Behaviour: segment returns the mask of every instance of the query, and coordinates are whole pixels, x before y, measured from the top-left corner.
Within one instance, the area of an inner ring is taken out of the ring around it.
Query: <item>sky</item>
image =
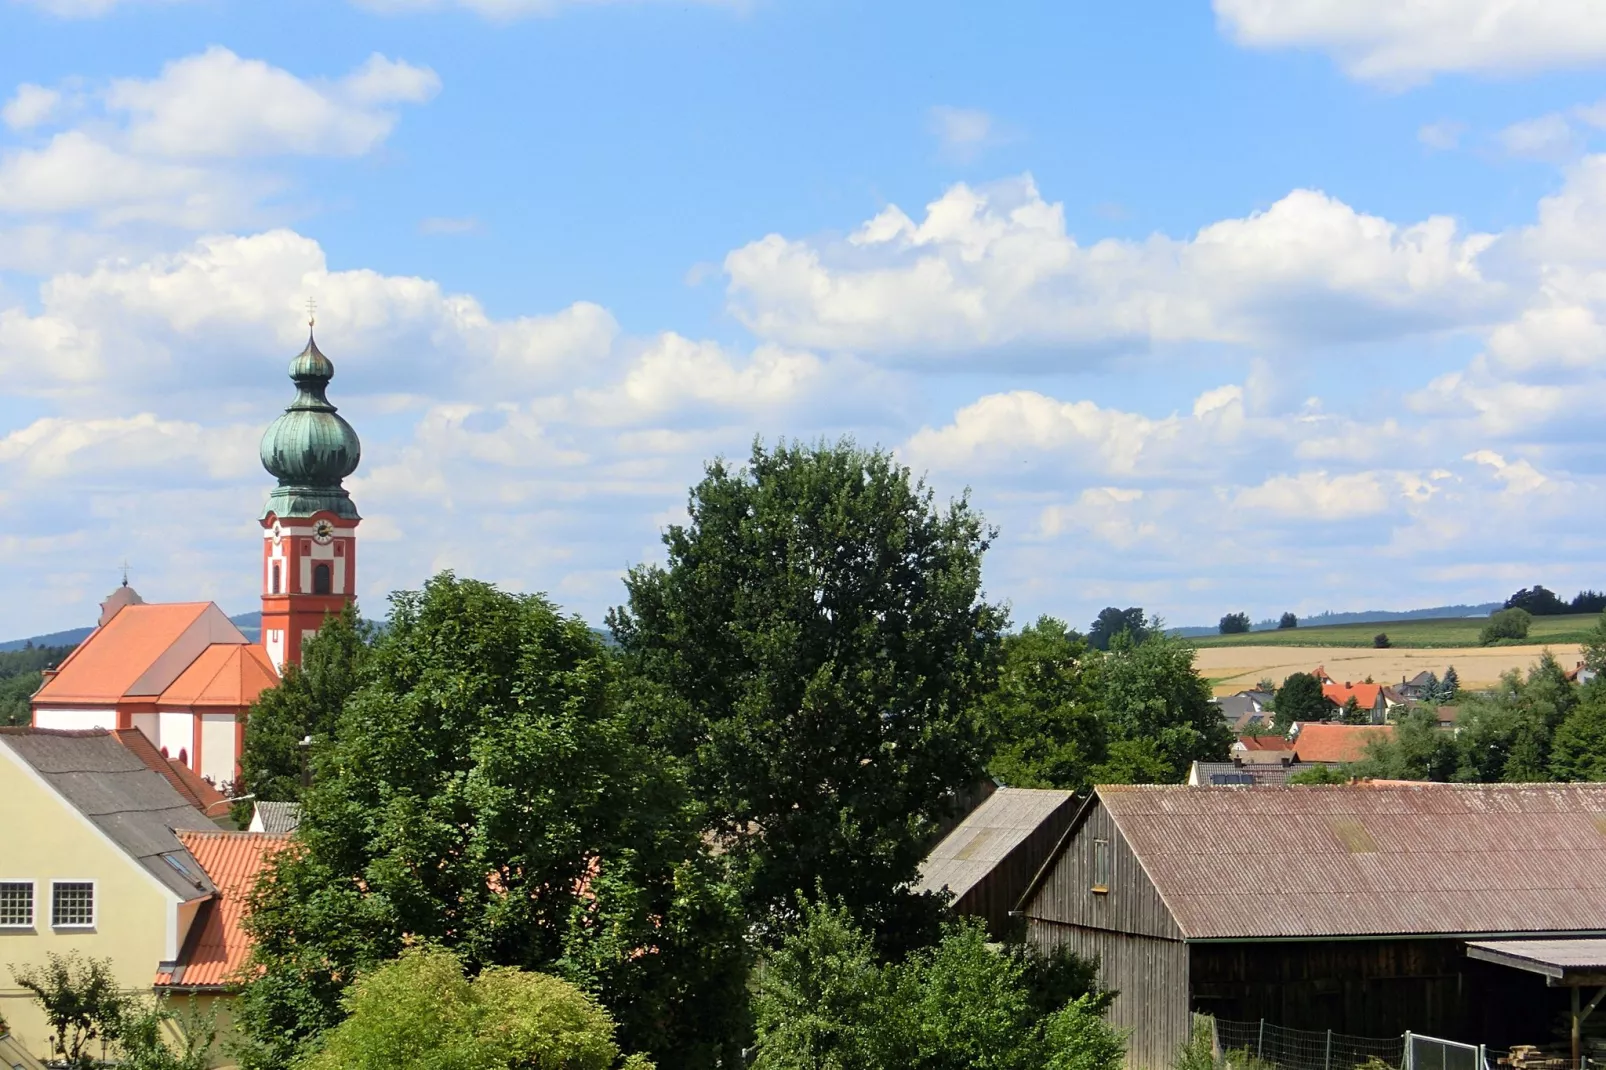
[[[1606,25],[1590,0],[1131,0],[1127,3],[757,0],[0,0],[0,640],[85,625],[127,566],[148,601],[215,600],[232,614],[256,607],[266,475],[256,455],[262,430],[294,395],[284,370],[305,341],[308,300],[336,376],[328,393],[361,435],[359,586],[365,615],[442,568],[547,596],[594,623],[622,599],[625,570],[655,560],[707,460],[745,458],[755,440],[852,438],[893,451],[944,500],[968,493],[998,531],[985,565],[986,592],[1023,624],[1046,612],[1083,627],[1104,605],[1142,606],[1172,623],[1498,600],[1520,586],[1606,587],[1606,80]]]

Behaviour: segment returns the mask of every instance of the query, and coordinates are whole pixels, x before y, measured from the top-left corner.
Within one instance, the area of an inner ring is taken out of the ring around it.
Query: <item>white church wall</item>
[[[170,758],[179,758],[182,753],[187,760],[193,759],[195,748],[193,714],[187,711],[162,711],[157,715],[159,719],[157,746],[165,748]]]
[[[218,787],[235,779],[236,743],[235,718],[229,714],[202,714],[201,719],[201,766],[198,772]]]
[[[152,712],[148,713],[133,713],[130,719],[132,727],[139,730],[154,744],[159,746],[159,719],[157,713]]]
[[[112,729],[117,727],[117,715],[114,708],[85,709],[36,708],[34,712],[34,726],[40,728],[62,730],[84,730],[96,728]]]

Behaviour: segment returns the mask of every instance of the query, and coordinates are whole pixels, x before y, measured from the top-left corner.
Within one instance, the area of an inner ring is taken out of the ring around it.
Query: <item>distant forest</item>
[[[30,721],[29,700],[42,682],[41,670],[55,667],[72,651],[72,646],[26,646],[22,649],[0,652],[0,726],[27,725]]]

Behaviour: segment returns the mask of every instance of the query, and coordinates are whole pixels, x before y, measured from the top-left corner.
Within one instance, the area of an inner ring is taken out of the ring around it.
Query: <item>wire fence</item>
[[[1368,1038],[1323,1031],[1291,1029],[1268,1022],[1234,1022],[1217,1019],[1215,1023],[1218,1050],[1225,1070],[1353,1070],[1363,1067],[1367,1070],[1402,1070],[1406,1067],[1408,1034],[1389,1038]],[[1479,1067],[1454,1063],[1446,1065],[1424,1063],[1420,1070],[1483,1070]]]

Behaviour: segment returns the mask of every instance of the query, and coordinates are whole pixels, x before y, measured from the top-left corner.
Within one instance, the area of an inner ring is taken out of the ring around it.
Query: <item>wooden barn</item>
[[[1128,1061],[1135,1068],[1168,1068],[1188,1035],[1193,1010],[1227,1019],[1380,1038],[1410,1031],[1495,1046],[1550,1040],[1553,1022],[1566,1019],[1569,995],[1542,976],[1468,954],[1469,940],[1600,936],[1606,924],[1606,784],[1459,785],[1365,782],[1354,785],[1271,787],[1105,786],[1088,798],[1020,900],[1028,940],[1042,948],[1064,946],[1099,959],[1102,983],[1120,992],[1110,1009],[1112,1024],[1131,1032]]]
[[[1068,791],[1000,788],[979,804],[939,842],[921,865],[919,891],[949,891],[954,896],[953,909],[960,914],[983,916],[994,936],[1002,936],[1012,927],[1011,911],[1051,851],[1055,849],[1076,813],[1076,797]]]

